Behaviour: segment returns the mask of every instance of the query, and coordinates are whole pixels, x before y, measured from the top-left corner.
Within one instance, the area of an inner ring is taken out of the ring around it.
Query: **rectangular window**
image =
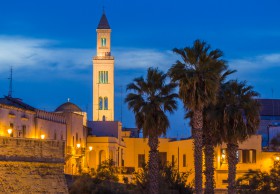
[[[242,150],[242,163],[256,163],[256,150]]]
[[[106,46],[106,38],[101,38],[101,46],[104,47]]]
[[[108,82],[108,71],[99,71],[99,83],[103,84],[107,84]]]
[[[145,154],[138,154],[138,166],[139,168],[143,168],[145,164]]]
[[[186,167],[186,154],[183,154],[183,167]]]
[[[166,165],[167,161],[167,152],[159,152],[159,158],[160,162],[163,166]]]
[[[176,166],[175,165],[175,157],[176,156],[172,155],[172,167]]]

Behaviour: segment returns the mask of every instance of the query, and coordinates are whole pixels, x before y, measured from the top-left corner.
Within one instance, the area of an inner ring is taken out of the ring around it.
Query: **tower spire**
[[[8,79],[10,80],[9,85],[9,89],[8,96],[11,97],[12,97],[12,82],[13,76],[12,78],[13,72],[12,66],[11,65],[10,73],[10,77]]]

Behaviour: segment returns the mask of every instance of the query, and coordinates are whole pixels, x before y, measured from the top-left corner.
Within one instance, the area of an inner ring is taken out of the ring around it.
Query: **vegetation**
[[[252,135],[255,134],[260,122],[259,110],[260,106],[258,101],[254,98],[259,95],[253,90],[252,86],[247,86],[245,82],[239,82],[235,80],[226,83],[222,85],[222,87],[219,102],[220,109],[222,113],[223,120],[222,124],[223,128],[220,132],[223,142],[227,142],[227,146],[228,154],[227,153],[228,161],[228,194],[235,194],[236,192],[235,184],[236,174],[236,166],[238,162],[236,155],[238,148],[238,142],[244,141]]]
[[[223,54],[220,50],[209,50],[212,48],[205,41],[196,40],[192,47],[186,47],[182,49],[173,48],[173,51],[181,57],[182,61],[178,60],[169,70],[169,74],[173,82],[179,83],[179,96],[183,102],[186,110],[190,111],[192,115],[191,119],[192,135],[194,139],[194,155],[195,177],[195,190],[197,194],[202,194],[202,148],[203,144],[202,139],[203,117],[203,110],[211,103],[216,101],[217,91],[218,93],[221,72],[226,68],[224,61],[221,58]]]
[[[279,165],[276,165],[275,167],[271,169],[269,173],[260,171],[261,170],[251,170],[247,173],[237,180],[237,187],[238,193],[243,194],[276,194],[280,193],[280,169]]]
[[[280,151],[280,134],[277,134],[277,136],[271,139],[270,143],[269,144],[269,149],[276,151]]]
[[[204,108],[203,115],[203,122],[204,120],[203,129],[203,138],[205,165],[205,171],[204,173],[206,177],[205,184],[205,193],[210,194],[214,194],[215,183],[214,174],[214,147],[221,143],[222,143],[221,137],[220,135],[220,131],[223,127],[222,114],[224,113],[219,108],[219,104],[220,104],[218,95],[222,92],[220,92],[221,88],[221,85],[225,83],[225,78],[226,80],[227,76],[237,71],[231,70],[225,69],[225,70],[220,76],[220,88],[217,94],[218,99],[216,103],[211,103],[206,107]]]
[[[159,178],[159,182],[161,186],[159,190],[159,193],[164,194],[176,193],[177,194],[193,194],[193,189],[192,185],[188,184],[187,183],[189,176],[191,172],[189,172],[179,173],[178,170],[171,165],[169,164],[168,164],[164,166],[160,165]],[[147,193],[148,183],[148,176],[149,172],[148,171],[147,166],[140,170],[138,172],[134,173],[134,181],[136,185],[136,191],[140,192],[141,193]]]
[[[177,104],[176,99],[178,95],[173,92],[176,87],[176,83],[166,83],[167,75],[157,69],[149,68],[147,72],[147,76],[145,79],[141,77],[134,79],[133,83],[132,83],[127,86],[127,90],[132,91],[133,92],[129,93],[125,99],[125,102],[128,103],[128,108],[134,111],[135,116],[136,124],[138,128],[143,130],[143,134],[145,138],[148,137],[148,144],[150,148],[149,155],[148,170],[149,168],[148,181],[149,185],[148,189],[150,194],[159,194],[159,165],[158,146],[159,144],[158,137],[166,133],[166,131],[169,126],[169,122],[168,118],[165,113],[166,112],[173,113],[174,110],[177,109]]]
[[[91,175],[87,174],[83,174],[82,176],[76,177],[75,177],[74,181],[70,187],[69,186],[69,190],[70,194],[81,194],[79,193],[88,194],[125,194],[129,193],[129,192],[126,187],[126,186],[118,183],[118,177],[116,173],[116,168],[114,162],[111,160],[106,160],[98,167],[97,171],[92,173]]]

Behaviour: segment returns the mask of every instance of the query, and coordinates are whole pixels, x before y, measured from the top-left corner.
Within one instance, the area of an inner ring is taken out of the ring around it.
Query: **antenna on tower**
[[[12,80],[13,70],[11,65],[10,73],[10,77],[8,79],[10,80],[9,85],[9,89],[8,96],[11,97],[12,97]]]

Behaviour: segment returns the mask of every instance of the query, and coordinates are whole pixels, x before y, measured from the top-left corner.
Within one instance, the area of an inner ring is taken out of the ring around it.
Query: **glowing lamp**
[[[225,160],[226,156],[225,153],[222,153],[221,155],[221,159],[224,160]]]
[[[13,134],[12,133],[12,129],[9,129],[7,130],[9,135]]]
[[[93,147],[92,149],[92,146],[89,146],[89,150],[92,151]]]
[[[41,136],[41,139],[45,139],[45,135],[43,133]]]
[[[275,161],[280,161],[280,156],[276,156],[275,159]]]
[[[82,145],[78,143],[76,146],[78,147],[76,148],[80,148],[81,146]]]

